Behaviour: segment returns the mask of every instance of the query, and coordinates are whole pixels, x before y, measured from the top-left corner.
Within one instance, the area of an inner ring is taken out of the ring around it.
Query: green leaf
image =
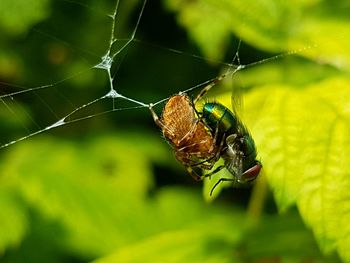
[[[38,214],[33,218],[31,231],[37,231],[31,239],[31,250],[35,250],[34,241],[37,246],[41,244],[48,255],[61,250],[91,258],[104,255],[130,244],[164,233],[186,230],[184,235],[193,234],[194,242],[203,237],[202,230],[207,229],[206,235],[217,237],[226,232],[226,240],[237,239],[241,231],[237,226],[243,221],[244,215],[230,211],[223,207],[208,207],[197,190],[176,188],[158,191],[152,199],[148,193],[153,182],[148,156],[144,154],[150,145],[146,144],[134,145],[136,139],[130,134],[126,137],[122,136],[104,137],[92,140],[87,143],[74,143],[44,139],[27,141],[9,152],[1,168],[1,173],[7,174],[7,179],[13,187],[13,191],[21,194],[24,201]],[[153,143],[153,158],[157,152],[165,157],[161,150],[163,141],[159,140],[159,145]],[[42,243],[48,238],[48,247],[38,241],[39,236]],[[143,133],[144,140],[153,141]],[[200,247],[199,243],[193,248],[196,252]],[[228,257],[230,251],[226,250],[222,252]],[[178,240],[180,246],[183,235]],[[51,249],[54,244],[57,248]]]
[[[246,97],[246,122],[256,142],[266,176],[275,196],[279,208],[283,211],[292,205],[296,203],[304,220],[310,228],[311,227],[323,251],[330,252],[336,249],[345,262],[350,262],[350,256],[348,248],[350,247],[350,216],[348,212],[350,205],[348,190],[350,186],[350,179],[348,166],[350,153],[350,131],[349,127],[350,115],[350,78],[338,77],[325,80],[302,89],[284,85],[266,85],[252,91]]]
[[[26,217],[27,210],[31,212],[25,221],[30,223],[29,235],[24,241],[23,247],[12,258],[24,260],[26,255],[43,261],[47,258],[59,262],[62,255],[68,254],[90,259],[114,253],[100,260],[103,262],[137,262],[151,260],[155,262],[242,262],[242,245],[247,245],[246,241],[241,243],[246,227],[246,216],[242,210],[233,209],[232,205],[208,205],[201,197],[200,193],[194,189],[181,187],[165,187],[148,196],[152,180],[149,164],[147,143],[133,147],[135,141],[132,135],[126,137],[115,134],[111,137],[95,138],[85,143],[73,143],[66,141],[57,141],[43,138],[29,141],[13,148],[7,155],[1,167],[1,173],[8,175],[2,179],[11,185],[11,191],[2,192],[6,197],[20,193],[29,207],[19,211]],[[302,232],[289,239],[299,243],[304,241],[303,227],[297,228]],[[254,258],[256,254],[253,241],[252,249],[244,250],[244,255]],[[288,241],[276,249],[283,255]],[[266,220],[275,227],[275,217]],[[39,247],[43,253],[30,256]],[[313,246],[305,242],[307,250]],[[293,226],[290,221],[283,226]],[[153,140],[144,134],[145,140]],[[299,249],[295,248],[294,253],[299,254]],[[154,149],[163,147],[159,143]],[[318,256],[311,253],[311,257]]]
[[[283,259],[283,262],[302,262],[308,259],[312,259],[313,262],[338,262],[337,258],[333,255],[330,257],[322,257],[311,231],[306,231],[300,216],[294,208],[288,214],[280,215],[264,215],[258,225],[246,231],[240,244],[242,257],[245,262],[254,262],[264,259],[268,261],[278,258]]]
[[[147,214],[147,207],[145,207],[145,197],[152,184],[151,168],[149,158],[133,147],[132,141],[126,141],[116,135],[112,138],[108,137],[97,139],[87,144],[76,144],[45,139],[29,141],[20,145],[9,152],[2,166],[1,172],[9,177],[14,187],[20,192],[24,199],[31,207],[40,212],[43,217],[52,220],[58,221],[69,235],[56,241],[68,248],[90,256],[103,254],[126,242],[139,238],[151,231],[139,223],[139,214]],[[56,236],[51,236],[52,240],[56,240]]]
[[[272,52],[281,52],[296,51],[303,56],[319,61],[325,62],[346,70],[350,69],[350,52],[348,47],[350,42],[350,16],[348,15],[350,8],[346,1],[337,1],[336,3],[328,1],[315,1],[311,0],[287,2],[283,1],[261,1],[251,0],[245,1],[213,0],[186,1],[182,0],[165,0],[167,9],[176,12],[179,23],[186,28],[190,36],[199,46],[205,55],[211,58],[222,59],[225,53],[230,34],[234,34],[239,38],[257,48]]]
[[[6,250],[6,249],[15,247],[19,245],[26,233],[28,228],[26,212],[16,196],[11,190],[11,189],[3,185],[0,188],[0,227],[0,257]]]
[[[207,206],[196,192],[190,189],[172,188],[168,188],[158,193],[153,203],[152,210],[148,211],[158,220],[156,226],[159,232],[156,232],[148,237],[133,244],[122,247],[112,254],[95,262],[238,262],[233,253],[235,246],[240,239],[243,230],[244,214],[239,211],[231,211],[219,206]],[[144,225],[148,222],[142,222]]]
[[[218,262],[240,262],[240,261],[232,259],[232,245],[228,232],[221,237],[222,233],[216,233],[212,231],[208,231],[208,227],[205,228],[193,229],[188,229],[180,231],[176,231],[166,232],[140,242],[134,245],[123,248],[114,254],[100,260],[95,261],[96,263],[113,262],[127,263],[136,262],[185,262],[208,262],[213,263]],[[220,224],[216,225],[220,230]]]
[[[297,212],[293,211],[283,216],[275,215],[264,216],[257,227],[247,229],[244,225],[246,221],[240,212],[219,215],[214,208],[209,208],[207,212],[202,212],[209,214],[217,213],[215,216],[203,217],[201,221],[194,224],[187,225],[182,223],[178,229],[160,233],[121,248],[112,254],[96,261],[97,263],[112,262],[121,262],[125,263],[138,262],[246,262],[265,261],[284,260],[280,262],[300,262],[307,259],[317,262],[338,262],[336,257],[330,259],[322,257],[310,232],[306,230]],[[169,204],[167,191],[163,191],[159,198]],[[193,201],[190,197],[187,192],[187,202]],[[186,206],[185,197],[181,202]]]
[[[7,32],[16,35],[24,33],[31,27],[35,24],[46,18],[48,14],[49,0],[19,0],[15,1],[7,0],[2,0],[0,6],[0,27]]]
[[[245,72],[241,75],[248,88],[255,87],[246,98],[246,123],[255,139],[264,170],[279,207],[283,211],[296,203],[305,222],[311,227],[322,250],[328,252],[336,250],[345,261],[350,262],[350,233],[348,212],[350,205],[347,191],[350,185],[350,177],[348,168],[350,149],[349,123],[350,101],[349,78],[341,75],[337,68],[345,72],[350,69],[350,28],[349,5],[344,1],[333,3],[326,1],[299,1],[295,2],[208,0],[193,1],[169,0],[165,4],[169,10],[176,12],[179,23],[186,28],[191,38],[196,41],[206,56],[218,59],[223,58],[230,34],[234,34],[245,42],[257,48],[272,52],[288,52],[292,50],[315,61],[329,64],[335,67],[322,67],[300,60],[294,60],[290,67],[281,69],[277,64],[264,67],[265,72],[256,66],[251,69],[250,76]],[[204,191],[208,192],[213,183],[207,180]],[[226,105],[230,106],[231,94],[226,94]],[[224,187],[220,185],[213,197]]]
[[[11,193],[19,193],[36,216],[30,219],[32,235],[27,241],[36,240],[36,245],[46,246],[37,241],[39,236],[41,241],[50,240],[49,246],[57,246],[57,250],[61,250],[91,258],[101,256],[129,244],[163,232],[180,230],[194,226],[206,227],[217,220],[224,220],[222,227],[228,231],[233,223],[237,225],[244,217],[240,214],[236,216],[236,223],[232,219],[233,213],[221,207],[208,207],[197,191],[176,188],[159,191],[152,199],[148,194],[152,186],[151,159],[160,154],[159,160],[169,159],[171,152],[160,138],[148,136],[143,132],[143,144],[140,135],[129,134],[97,138],[85,143],[73,143],[66,141],[58,141],[46,138],[28,141],[13,148],[7,155],[1,167],[1,174],[6,174],[6,180],[13,188]],[[32,243],[28,251],[36,250]],[[48,255],[55,250],[48,247]],[[211,224],[215,228],[221,225]],[[25,216],[27,211],[21,211]],[[152,154],[148,155],[152,148]]]

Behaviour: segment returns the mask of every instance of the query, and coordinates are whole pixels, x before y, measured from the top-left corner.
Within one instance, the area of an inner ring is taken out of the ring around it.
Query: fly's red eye
[[[255,179],[259,174],[262,168],[262,165],[259,163],[258,163],[252,167],[244,172],[242,175],[242,177],[243,177],[245,181],[251,181]]]

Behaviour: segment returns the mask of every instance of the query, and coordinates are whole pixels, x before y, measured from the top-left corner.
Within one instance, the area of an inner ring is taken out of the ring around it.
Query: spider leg
[[[198,119],[202,119],[201,116],[201,112],[200,112],[196,109],[195,105],[197,101],[196,102],[193,100],[193,96],[192,98],[191,96],[190,103]]]
[[[207,160],[204,160],[200,162],[197,162],[189,158],[185,157],[179,157],[178,160],[182,163],[187,167],[187,166],[192,167],[197,167],[202,169],[211,170],[213,166],[213,163],[211,163]],[[205,163],[208,162],[208,164]]]
[[[197,181],[198,181],[202,180],[202,176],[199,175],[191,168],[196,166],[193,160],[190,158],[191,154],[189,154],[181,152],[176,152],[175,155],[176,159],[181,163],[183,164],[189,174]],[[211,168],[204,167],[200,167],[206,169],[210,170],[209,169]],[[204,166],[204,164],[201,165]]]
[[[203,169],[210,170],[211,170],[216,161],[220,158],[222,149],[224,149],[223,146],[224,140],[220,145],[220,147],[214,151],[213,147],[210,148],[209,152],[213,152],[209,158],[203,160],[197,162],[186,157],[187,158],[183,158],[181,155],[183,155],[185,154],[184,150],[187,148],[192,146],[196,144],[194,144],[188,145],[179,149],[178,152],[181,152],[180,159],[191,165],[189,166],[195,166]],[[197,156],[195,155],[202,153],[200,152],[191,152],[187,154],[190,156],[192,155]],[[204,140],[203,143],[205,142]]]
[[[183,136],[179,142],[180,145],[181,143],[181,142],[193,133],[195,129],[197,124],[198,124],[199,120],[197,118],[196,120],[193,124],[190,130]]]
[[[149,104],[149,109],[155,122],[159,127],[163,128],[164,126],[164,125],[161,121],[158,116],[155,112],[153,108],[153,104]]]
[[[199,100],[213,87],[223,79],[227,76],[227,73],[225,73],[221,75],[212,80],[212,81],[201,90],[194,100],[193,103],[196,104],[198,100]]]
[[[223,134],[216,152],[215,157],[217,161],[219,159],[222,152],[223,151],[224,151],[226,147],[224,146],[225,144],[226,138],[225,134]],[[217,144],[217,142],[219,134],[219,125],[217,125],[214,136],[214,145],[213,143],[212,147]]]
[[[210,192],[210,196],[211,196],[214,190],[221,182],[230,181],[234,182],[235,180],[236,179],[228,178],[220,178],[213,187]]]
[[[208,170],[212,169],[212,168],[216,161],[220,158],[222,150],[226,147],[224,147],[225,140],[225,136],[223,136],[221,140],[220,144],[214,155],[208,159],[202,161],[192,166],[197,166],[202,168],[203,166]],[[203,176],[205,177],[209,177],[214,174],[225,168],[225,165],[220,165],[222,166],[219,166],[213,171]],[[214,144],[212,145],[216,145],[217,137],[218,137],[219,127],[217,126],[214,137]],[[208,161],[209,165],[204,165],[206,161],[207,163]],[[212,149],[211,147],[211,149],[210,152]]]
[[[207,165],[204,165],[205,169],[210,170],[216,162],[219,159],[224,148],[225,138],[225,136],[223,136],[223,137],[218,148],[215,152],[215,154],[207,159],[192,165],[190,166],[196,166],[203,167],[203,165],[207,162],[211,164]],[[212,151],[215,144],[216,144],[217,136],[219,129],[217,126],[214,137],[214,144],[211,146],[210,151]],[[223,167],[217,171],[216,172],[216,168],[213,172],[209,173],[212,174],[216,173],[225,167]]]
[[[227,138],[225,133],[224,132],[221,136],[219,146],[217,147],[215,155],[211,158],[209,159],[213,159],[213,162],[216,162],[220,157],[222,152],[226,150],[225,141],[226,143]],[[223,117],[223,115],[218,122],[216,126],[214,135],[213,140],[214,143],[211,146],[210,151],[212,151],[217,145],[219,138],[219,125]],[[209,129],[211,128],[207,126],[208,130]],[[203,123],[206,125],[204,121]]]
[[[192,161],[186,161],[187,163],[191,162],[191,167],[196,166],[202,168],[202,169],[211,170],[216,161],[220,158],[221,154],[221,152],[225,149],[224,145],[225,141],[225,136],[222,137],[222,138],[219,146],[215,152],[215,154],[209,158],[199,162],[195,163],[191,160]],[[224,165],[218,167],[213,171],[208,174],[209,175],[204,175],[204,177],[207,177],[218,172],[226,166]],[[214,143],[210,149],[210,151],[212,151],[214,146],[216,143],[218,135],[218,126],[217,128],[214,137]],[[191,153],[194,154],[196,153]],[[209,164],[204,164],[207,163]]]
[[[204,161],[207,161],[213,166],[215,162],[219,160],[221,156],[222,151],[225,150],[225,145],[224,147],[225,141],[225,135],[223,135],[221,139],[220,144],[216,150],[215,155]],[[217,142],[219,130],[219,126],[217,126],[215,131],[214,138],[214,144],[211,146],[210,151],[212,151]],[[218,167],[213,171],[208,174],[210,175],[205,175],[205,177],[207,177],[218,172],[226,166],[224,165],[222,165]]]
[[[156,113],[153,108],[153,104],[151,104],[153,103],[149,104],[149,109],[151,113],[155,123],[163,130],[166,130],[173,135],[174,135],[174,131],[170,130],[161,120]]]
[[[191,166],[194,166],[203,167],[208,170],[212,169],[213,165],[216,161],[216,155],[215,155],[211,157],[202,161],[191,164]],[[205,164],[205,163],[209,163],[210,164]]]
[[[203,180],[202,179],[202,177],[195,172],[191,167],[192,166],[186,166],[185,165],[186,169],[191,176],[197,181]]]

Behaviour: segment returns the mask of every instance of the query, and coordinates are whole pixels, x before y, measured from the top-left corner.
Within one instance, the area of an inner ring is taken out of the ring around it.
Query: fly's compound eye
[[[257,164],[247,170],[242,174],[242,178],[245,182],[249,182],[255,180],[256,178],[259,174],[262,168],[262,166],[259,161]]]

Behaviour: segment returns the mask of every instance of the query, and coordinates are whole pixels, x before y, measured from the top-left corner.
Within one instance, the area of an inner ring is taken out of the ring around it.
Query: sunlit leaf
[[[234,252],[235,246],[240,239],[243,230],[244,214],[239,211],[230,211],[219,206],[209,206],[196,194],[193,191],[177,188],[163,190],[158,194],[153,206],[152,212],[156,214],[158,230],[168,225],[167,230],[130,245],[121,248],[111,255],[95,262],[214,262],[236,262]]]
[[[267,85],[251,92],[246,97],[246,111],[247,123],[257,144],[263,167],[280,209],[284,210],[296,203],[305,222],[312,228],[320,246],[324,251],[329,252],[336,249],[345,261],[349,261],[350,234],[349,213],[350,201],[348,191],[350,184],[350,175],[348,166],[350,153],[350,131],[349,127],[350,115],[350,78],[331,78],[302,89],[284,85]]]
[[[0,255],[3,254],[6,249],[11,248],[18,246],[25,235],[27,231],[28,227],[27,217],[26,212],[24,208],[20,203],[18,199],[11,189],[3,186],[0,189]]]
[[[245,221],[240,212],[236,210],[236,213],[228,216],[224,214],[213,216],[205,217],[200,221],[190,227],[185,226],[182,222],[181,228],[154,235],[148,238],[127,246],[123,247],[112,254],[96,261],[97,263],[108,262],[212,262],[253,262],[263,260],[267,262],[278,260],[282,262],[297,262],[308,259],[316,260],[314,262],[337,262],[336,257],[329,260],[321,256],[311,233],[306,230],[297,213],[293,211],[282,217],[278,215],[264,216],[258,226],[247,230],[245,226]],[[158,197],[167,199],[168,194]]]
[[[147,262],[186,262],[190,263],[195,262],[208,262],[213,263],[218,262],[241,262],[232,258],[232,248],[234,244],[231,239],[232,239],[226,230],[226,235],[222,235],[222,233],[216,233],[212,231],[208,231],[209,228],[192,228],[187,230],[166,232],[140,242],[134,245],[126,247],[108,257],[96,261],[97,263],[112,262],[128,263]],[[220,229],[221,224],[217,224],[216,229]]]
[[[143,137],[146,142],[142,144],[141,136],[136,135],[103,137],[84,143],[74,143],[66,141],[57,142],[49,139],[33,140],[22,144],[10,151],[6,158],[1,172],[6,174],[15,191],[20,193],[23,199],[37,215],[34,219],[35,235],[40,237],[43,243],[47,237],[51,245],[55,244],[68,250],[91,258],[109,253],[123,246],[162,232],[179,230],[196,226],[207,228],[210,222],[216,222],[217,218],[226,222],[224,225],[231,227],[234,213],[222,207],[209,207],[202,198],[198,191],[188,190],[177,188],[160,191],[152,198],[148,195],[152,187],[151,160],[158,155],[163,155],[158,160],[165,160],[171,153],[161,139],[153,141],[153,153],[148,156],[147,152],[151,149],[149,144],[153,139],[144,133]],[[243,214],[236,217],[236,224],[243,220]],[[41,227],[45,229],[50,228],[45,234],[40,232]],[[50,249],[42,243],[43,249]],[[134,144],[140,139],[139,145]],[[161,151],[166,148],[166,152]]]
[[[241,240],[246,228],[246,215],[240,210],[218,204],[210,205],[205,202],[198,191],[181,187],[167,187],[157,191],[153,196],[147,195],[151,184],[147,156],[135,147],[130,147],[130,141],[124,137],[121,141],[118,136],[98,138],[87,143],[56,142],[48,139],[24,143],[8,153],[3,169],[15,190],[22,194],[23,199],[35,213],[31,215],[31,231],[34,235],[28,237],[25,243],[27,252],[36,251],[39,245],[43,253],[34,255],[41,260],[51,256],[59,259],[59,251],[65,251],[90,258],[111,254],[100,262],[138,262],[152,258],[152,262],[241,262],[242,253]],[[302,226],[300,236],[296,235],[292,239],[301,242],[304,237]],[[287,243],[275,250],[282,255]],[[244,251],[245,255],[254,255],[254,249]],[[23,253],[17,255],[23,260]],[[267,221],[273,224],[274,218]],[[34,155],[31,149],[36,149]],[[292,222],[284,225],[291,226]],[[301,252],[296,248],[295,253]]]
[[[66,142],[58,143],[50,140],[32,141],[21,145],[9,154],[1,172],[8,175],[20,191],[25,201],[49,219],[58,221],[69,234],[66,240],[60,240],[76,250],[93,255],[104,253],[132,239],[139,238],[149,231],[138,223],[139,214],[146,213],[144,199],[152,184],[150,163],[146,155],[135,149],[127,141],[109,138],[102,138],[89,144],[76,145]]]
[[[251,82],[248,88],[256,85],[263,79],[264,83],[250,92],[245,101],[248,126],[256,142],[266,175],[280,209],[285,210],[292,205],[297,204],[304,220],[312,229],[323,251],[328,252],[336,250],[345,261],[350,261],[349,247],[350,237],[348,210],[350,205],[347,192],[350,182],[349,170],[346,166],[349,162],[350,146],[349,118],[350,104],[349,79],[342,76],[331,68],[324,68],[321,73],[318,66],[299,61],[291,68],[299,70],[299,77],[288,69],[285,75],[273,75],[274,71],[265,67],[265,74],[256,74],[250,77]],[[350,6],[341,1],[334,5],[328,2],[300,1],[291,3],[264,1],[234,1],[222,0],[218,1],[206,0],[192,2],[169,0],[166,7],[176,12],[179,23],[186,27],[190,35],[199,45],[208,57],[222,58],[228,32],[233,33],[244,41],[260,49],[276,52],[287,52],[294,49],[301,55],[319,62],[325,62],[346,71],[350,68],[350,55],[348,47],[350,42],[349,17],[345,15]],[[206,36],[209,34],[217,36],[214,40]],[[209,28],[205,33],[200,28]],[[225,98],[232,97],[230,92]],[[268,78],[274,79],[269,83]]]
[[[177,13],[178,22],[185,27],[192,39],[197,42],[205,55],[212,58],[222,58],[225,53],[230,32],[235,34],[239,38],[253,46],[265,50],[275,52],[299,51],[300,54],[318,61],[329,63],[343,69],[350,69],[350,53],[348,48],[350,41],[350,18],[348,14],[350,10],[349,2],[343,1],[332,2],[326,1],[296,1],[291,2],[277,1],[260,1],[202,0],[198,1],[168,0],[165,1],[167,8]]]

